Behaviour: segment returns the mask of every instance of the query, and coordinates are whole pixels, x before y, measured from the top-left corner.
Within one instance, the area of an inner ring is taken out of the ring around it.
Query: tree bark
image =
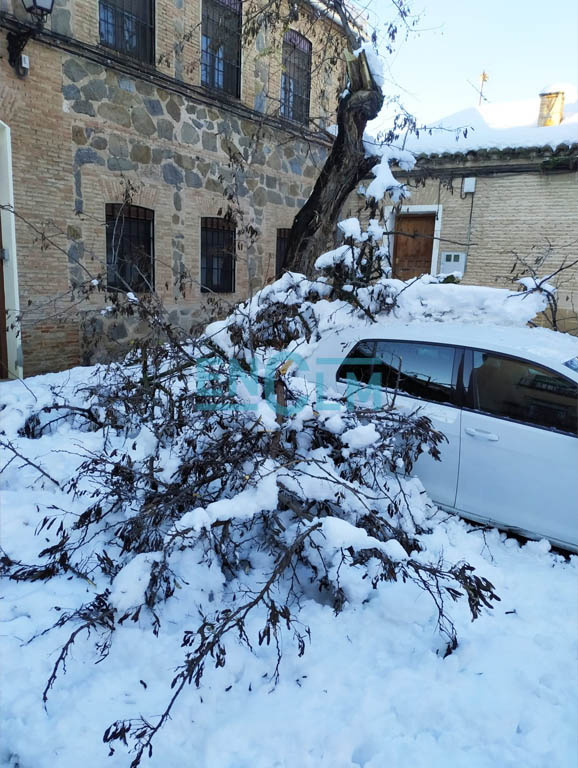
[[[383,103],[383,94],[371,75],[363,52],[357,58],[351,57],[347,63],[350,93],[340,100],[337,115],[338,132],[331,151],[319,176],[310,197],[295,218],[288,239],[283,270],[300,272],[310,277],[314,271],[314,264],[319,255],[331,248],[343,204],[348,196],[381,159],[374,156],[366,157],[363,141],[363,135],[367,122],[377,116]]]

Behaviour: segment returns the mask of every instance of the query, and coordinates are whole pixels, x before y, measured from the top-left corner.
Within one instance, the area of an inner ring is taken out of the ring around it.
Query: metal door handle
[[[491,432],[479,429],[466,427],[465,429],[465,433],[475,438],[482,439],[489,441],[499,441],[499,436]]]

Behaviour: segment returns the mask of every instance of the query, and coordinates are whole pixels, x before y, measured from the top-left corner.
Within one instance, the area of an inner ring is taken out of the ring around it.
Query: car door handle
[[[499,441],[499,436],[494,433],[485,430],[467,427],[465,429],[465,433],[475,438],[490,441]]]

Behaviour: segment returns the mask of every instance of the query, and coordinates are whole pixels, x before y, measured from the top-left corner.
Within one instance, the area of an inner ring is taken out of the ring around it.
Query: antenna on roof
[[[489,99],[486,98],[483,93],[484,84],[489,80],[489,76],[484,70],[480,76],[480,88],[476,87],[471,81],[467,80],[468,84],[479,94],[478,106],[480,106],[483,101],[489,103]]]
[[[486,100],[483,93],[484,84],[488,81],[489,77],[485,70],[480,74],[480,80],[479,99],[478,106],[482,105],[481,104],[483,99]]]

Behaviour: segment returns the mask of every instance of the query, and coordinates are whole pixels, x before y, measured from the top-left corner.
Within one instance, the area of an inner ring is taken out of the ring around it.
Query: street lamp
[[[54,0],[21,0],[26,11],[36,19],[37,23],[44,24],[48,16],[53,12]]]
[[[28,72],[29,67],[27,57],[23,55],[23,52],[28,40],[40,33],[45,23],[48,16],[53,12],[54,0],[22,0],[22,3],[27,13],[31,15],[34,20],[34,26],[23,25],[22,23],[17,31],[12,31],[7,34],[7,40],[9,59],[10,65],[14,68],[19,76],[24,77]]]

